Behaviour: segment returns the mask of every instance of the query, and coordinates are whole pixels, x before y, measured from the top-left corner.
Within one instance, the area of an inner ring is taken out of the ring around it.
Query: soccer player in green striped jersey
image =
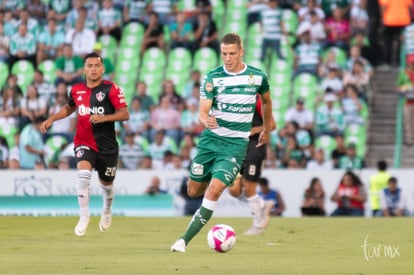
[[[260,95],[262,101],[263,119],[263,129],[259,137],[257,146],[262,146],[268,142],[272,124],[272,105],[267,77],[261,70],[246,64],[242,60],[244,52],[242,41],[239,35],[231,33],[222,38],[220,48],[223,65],[212,70],[205,76],[201,85],[200,94],[199,120],[205,127],[197,147],[197,153],[192,162],[188,184],[188,195],[193,198],[204,194],[202,205],[195,213],[186,231],[171,247],[171,251],[185,252],[187,245],[208,221],[212,215],[218,200],[225,188],[231,185],[239,172],[244,160],[256,105],[256,94]]]

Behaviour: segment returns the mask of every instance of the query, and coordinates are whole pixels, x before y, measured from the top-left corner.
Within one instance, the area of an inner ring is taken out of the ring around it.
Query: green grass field
[[[414,218],[398,219],[320,218],[273,218],[268,229],[262,236],[243,236],[242,233],[251,225],[251,220],[246,218],[213,218],[188,246],[186,253],[171,253],[169,249],[171,245],[187,226],[189,218],[136,218],[114,217],[112,228],[106,234],[98,231],[98,216],[92,219],[86,236],[80,239],[73,234],[73,228],[77,221],[77,217],[0,217],[0,274],[193,274],[253,274],[257,275],[264,274],[414,274]],[[228,253],[218,253],[208,248],[206,240],[207,231],[213,224],[224,223],[233,226],[238,234],[236,247]]]

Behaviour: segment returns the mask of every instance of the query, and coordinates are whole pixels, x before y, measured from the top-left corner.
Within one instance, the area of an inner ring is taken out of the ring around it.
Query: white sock
[[[79,170],[77,176],[77,187],[78,201],[80,209],[80,215],[83,216],[89,216],[89,186],[91,178],[91,171],[87,170]]]
[[[203,197],[202,206],[205,208],[211,211],[214,211],[216,207],[217,203],[217,201],[214,201],[204,198]]]
[[[265,205],[263,200],[256,194],[252,196],[247,198],[247,202],[253,216],[253,225],[259,227],[260,227],[261,223],[261,210],[264,206]]]
[[[101,184],[102,191],[103,197],[103,210],[106,211],[111,211],[112,205],[112,204],[114,197],[113,184],[109,185],[106,186]]]

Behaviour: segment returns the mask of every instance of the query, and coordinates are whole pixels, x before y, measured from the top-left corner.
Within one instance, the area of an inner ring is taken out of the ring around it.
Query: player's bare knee
[[[188,196],[192,198],[197,197],[203,194],[206,188],[206,184],[204,183],[200,183],[193,181],[190,179],[188,182],[187,188],[187,192]]]

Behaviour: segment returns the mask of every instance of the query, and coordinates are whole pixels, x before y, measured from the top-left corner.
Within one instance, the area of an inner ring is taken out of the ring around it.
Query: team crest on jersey
[[[82,148],[80,151],[79,149],[76,153],[76,157],[78,158],[81,158],[83,156],[84,152],[84,151]]]
[[[105,94],[101,91],[96,94],[96,99],[100,102],[105,98]]]
[[[254,85],[255,83],[255,79],[252,73],[250,73],[248,79],[248,84],[250,85]]]
[[[207,82],[205,85],[205,90],[208,92],[212,92],[213,90],[213,84],[211,82]]]

